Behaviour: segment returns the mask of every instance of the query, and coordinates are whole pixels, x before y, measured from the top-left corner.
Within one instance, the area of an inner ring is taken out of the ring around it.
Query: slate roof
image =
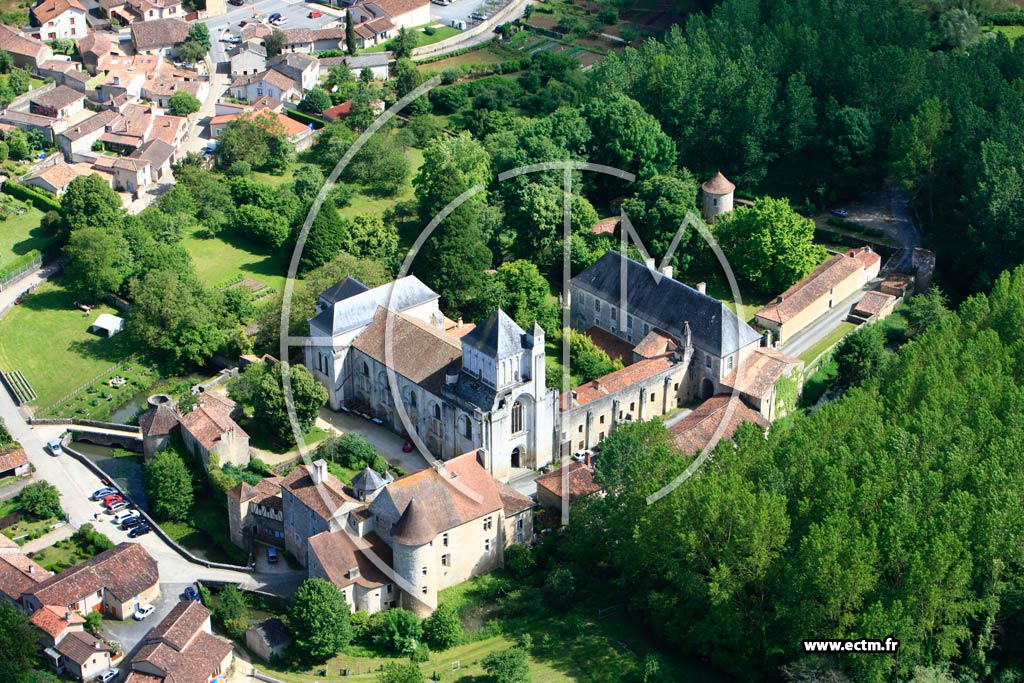
[[[43,605],[66,606],[79,601],[91,593],[104,589],[125,603],[159,582],[158,564],[140,544],[129,542],[124,542],[107,551],[102,552],[90,559],[49,578],[31,590],[26,592],[33,596]]]
[[[76,631],[69,634],[56,644],[54,649],[68,659],[74,662],[80,666],[87,662],[98,652],[110,652],[111,648],[103,641],[83,631]]]
[[[670,427],[676,446],[682,450],[685,455],[692,455],[701,452],[710,442],[713,436],[726,416],[726,411],[731,405],[732,411],[721,435],[721,440],[731,439],[740,425],[747,421],[767,429],[767,421],[756,411],[750,408],[740,400],[727,395],[720,395],[709,398],[684,418]]]
[[[569,501],[572,502],[582,497],[601,490],[600,485],[595,482],[592,469],[577,461],[571,461],[567,465],[546,474],[536,479],[536,487],[545,489],[560,499],[563,494],[563,478],[567,473],[569,486]]]
[[[505,359],[521,352],[526,346],[526,332],[520,327],[503,310],[499,308],[483,322],[479,324],[470,332],[462,337],[463,343],[497,360]]]
[[[352,477],[352,489],[357,492],[372,492],[381,489],[394,479],[389,472],[382,476],[381,474],[369,467],[365,468]]]
[[[320,300],[330,305],[369,290],[367,286],[352,276],[346,276],[336,284],[324,291],[319,295]]]
[[[709,194],[720,195],[725,195],[735,190],[735,185],[730,181],[719,171],[714,176],[702,184],[703,191]]]
[[[619,303],[621,295],[621,260],[626,261],[626,300],[628,313],[680,338],[684,322],[689,321],[695,345],[721,358],[760,339],[760,335],[737,317],[735,313],[719,301],[667,276],[661,276],[660,283],[646,266],[615,251],[609,251],[591,266],[572,279],[572,284],[602,300]]]
[[[309,538],[309,551],[317,557],[329,580],[340,588],[355,584],[368,588],[376,588],[390,582],[389,576],[369,557],[372,552],[387,568],[392,566],[393,556],[391,547],[375,534],[371,533],[362,538],[354,538],[343,530],[322,532]],[[353,569],[359,570],[352,574]]]
[[[773,386],[784,376],[790,374],[793,370],[804,366],[803,361],[771,348],[758,348],[735,369],[722,379],[722,385],[729,389],[734,387],[740,392],[759,399],[766,397]]]
[[[880,256],[867,247],[852,249],[844,254],[835,254],[807,276],[799,281],[757,312],[756,317],[783,325],[818,300],[827,295],[832,288],[854,275],[859,271],[868,269],[880,262]]]
[[[167,18],[131,23],[131,30],[132,40],[137,49],[142,50],[172,46],[185,40],[188,36],[189,26],[187,22],[172,18]]]
[[[374,514],[392,515],[397,512],[400,517],[392,532],[392,538],[397,533],[411,541],[418,540],[430,530],[435,535],[502,509],[503,505],[498,488],[498,482],[478,463],[475,450],[446,461],[440,469],[430,468],[399,478],[378,495],[368,509]],[[414,497],[417,502],[416,508],[404,522],[401,520]]]
[[[350,297],[327,308],[312,319],[310,323],[330,334],[336,335],[371,324],[379,306],[384,306],[398,312],[438,299],[440,296],[414,276],[411,275]]]
[[[418,319],[389,311],[382,306],[378,308],[369,326],[355,338],[351,346],[436,395],[440,394],[445,382],[445,370],[454,359],[461,358],[462,349],[457,339]],[[387,346],[388,335],[390,335],[391,351],[390,363],[388,363]]]

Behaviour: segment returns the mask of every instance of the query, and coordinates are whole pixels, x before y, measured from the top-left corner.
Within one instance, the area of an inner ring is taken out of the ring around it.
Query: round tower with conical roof
[[[431,545],[437,534],[430,520],[429,512],[413,497],[391,531],[394,571],[411,586],[403,588],[403,607],[421,617],[430,616],[437,601],[435,554]]]
[[[732,210],[734,197],[735,185],[725,177],[719,170],[714,176],[702,184],[702,217],[709,223],[713,223],[717,217]]]

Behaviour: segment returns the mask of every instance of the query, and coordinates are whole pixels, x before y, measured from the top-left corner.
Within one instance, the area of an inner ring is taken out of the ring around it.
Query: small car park
[[[155,607],[150,604],[144,604],[138,606],[135,610],[133,617],[136,621],[142,621],[155,612]]]

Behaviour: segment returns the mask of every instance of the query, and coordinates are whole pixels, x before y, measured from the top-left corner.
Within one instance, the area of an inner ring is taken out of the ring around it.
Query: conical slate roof
[[[702,188],[704,192],[715,195],[723,195],[731,193],[735,190],[735,185],[730,181],[719,171],[713,177],[702,184]]]
[[[462,338],[464,344],[472,347],[486,354],[492,358],[500,360],[516,354],[522,350],[525,333],[504,311],[498,308],[494,313]]]
[[[437,534],[430,521],[429,516],[426,512],[420,509],[415,498],[412,498],[398,521],[392,529],[391,536],[395,542],[408,546],[417,546],[426,544],[434,540]]]
[[[389,476],[383,476],[368,466],[355,475],[352,480],[352,488],[357,491],[362,491],[366,492],[379,490],[393,479]]]

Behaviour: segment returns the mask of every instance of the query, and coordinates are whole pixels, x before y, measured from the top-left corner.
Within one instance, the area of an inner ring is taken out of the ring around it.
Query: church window
[[[605,421],[605,416],[603,415],[601,415],[599,419],[599,423],[604,425]]]
[[[488,553],[491,549],[491,539],[487,538],[489,539],[485,539],[485,544],[484,542],[485,549]]]
[[[630,411],[631,413],[635,411],[635,402],[631,402],[630,405]]]
[[[433,410],[434,418],[440,420],[441,418],[441,409],[440,405],[435,403],[433,407]]]
[[[513,405],[512,410],[512,433],[516,434],[523,431],[523,407],[521,402],[517,400]]]
[[[582,424],[578,426],[578,433],[582,433],[583,431],[583,426]]]
[[[444,547],[448,547],[449,543],[449,534],[446,532],[442,534],[442,546]]]
[[[653,402],[656,400],[656,393],[652,392],[650,395],[650,401]]]

